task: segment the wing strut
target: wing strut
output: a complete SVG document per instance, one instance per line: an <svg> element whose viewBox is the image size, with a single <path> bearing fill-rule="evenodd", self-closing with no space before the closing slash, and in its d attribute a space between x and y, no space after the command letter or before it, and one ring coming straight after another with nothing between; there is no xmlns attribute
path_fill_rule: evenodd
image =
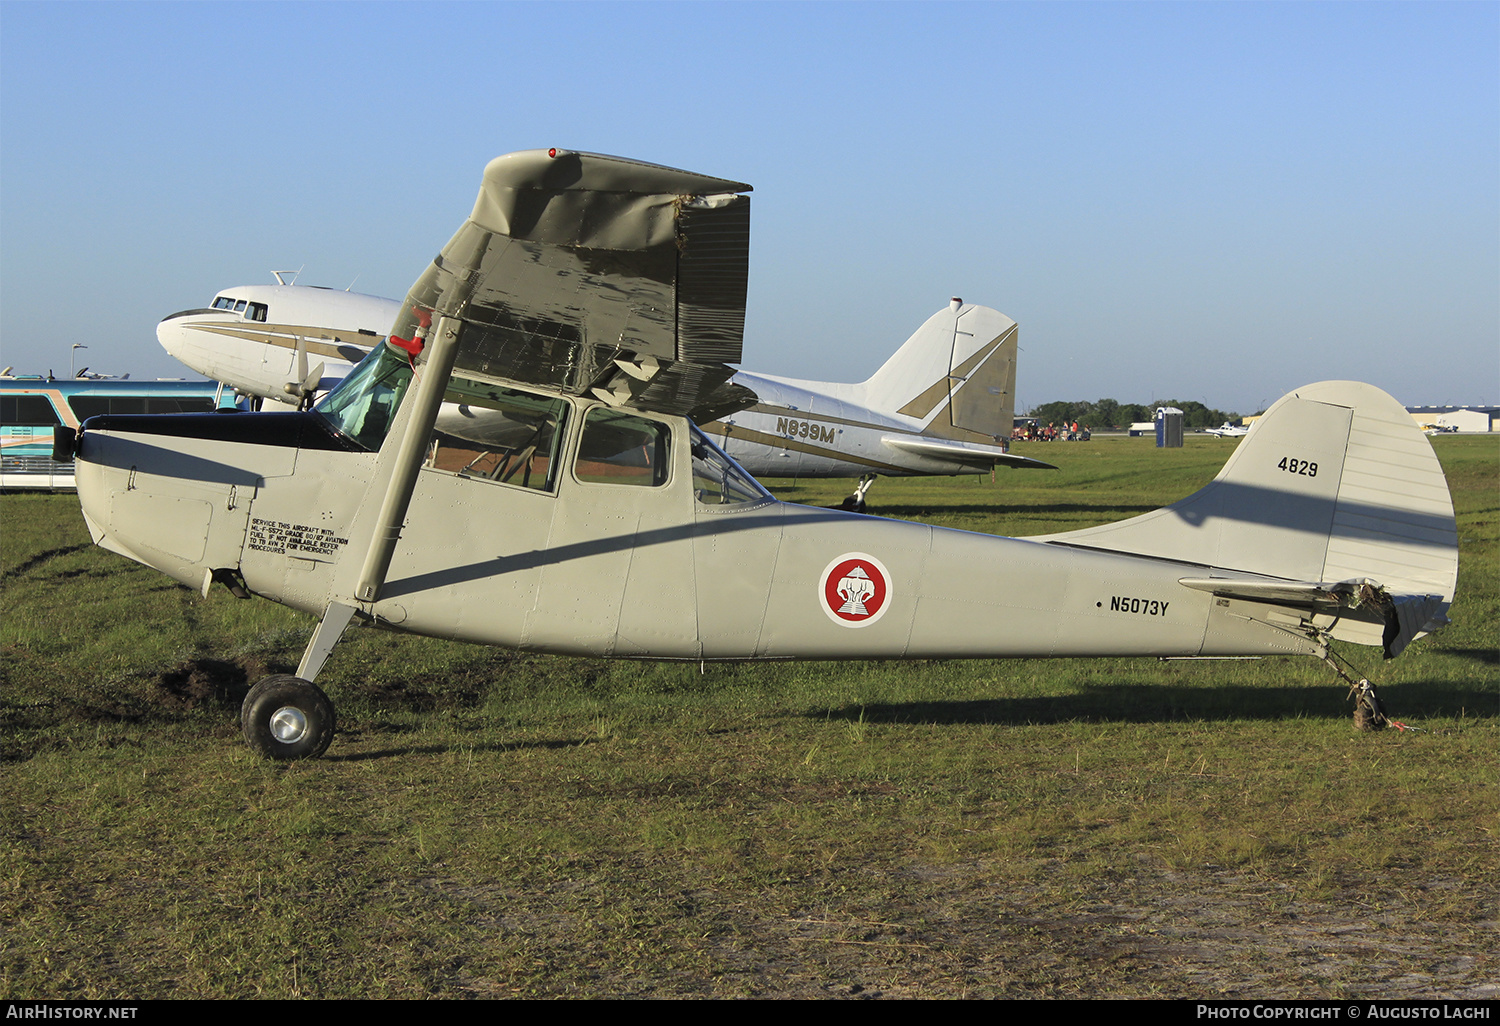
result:
<svg viewBox="0 0 1500 1026"><path fill-rule="evenodd" d="M335 601L329 603L310 640L298 667L296 676L309 682L313 682L346 629L356 610L356 606Z"/></svg>
<svg viewBox="0 0 1500 1026"><path fill-rule="evenodd" d="M404 433L355 592L355 599L364 602L375 602L383 585L426 449L454 364L463 321L443 315L439 320L415 394L412 398L413 408Z"/></svg>
<svg viewBox="0 0 1500 1026"><path fill-rule="evenodd" d="M402 435L352 599L358 603L374 603L383 587L425 454L426 449L454 364L463 322L457 318L444 316L439 318L432 342L423 348L420 338L413 341L416 353L425 348L428 359L421 365L416 388L408 400L412 408ZM299 664L297 676L309 682L315 680L358 608L350 602L336 599L328 603Z"/></svg>

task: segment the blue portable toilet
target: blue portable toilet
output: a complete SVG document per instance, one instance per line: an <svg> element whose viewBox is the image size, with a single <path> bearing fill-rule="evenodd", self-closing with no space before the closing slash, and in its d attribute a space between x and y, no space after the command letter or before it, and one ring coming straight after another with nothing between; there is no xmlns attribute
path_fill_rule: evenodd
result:
<svg viewBox="0 0 1500 1026"><path fill-rule="evenodd" d="M1156 445L1159 448L1179 448L1183 446L1183 410L1171 407L1158 407L1155 413Z"/></svg>

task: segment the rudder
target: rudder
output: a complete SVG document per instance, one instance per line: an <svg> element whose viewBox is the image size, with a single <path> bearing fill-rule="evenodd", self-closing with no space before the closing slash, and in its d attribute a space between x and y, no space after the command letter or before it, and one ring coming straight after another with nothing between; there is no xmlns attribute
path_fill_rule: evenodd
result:
<svg viewBox="0 0 1500 1026"><path fill-rule="evenodd" d="M922 433L948 439L991 444L1009 437L1013 426L1017 327L1014 321L994 309L955 301L928 319L862 387L865 402L873 408L920 420Z"/></svg>

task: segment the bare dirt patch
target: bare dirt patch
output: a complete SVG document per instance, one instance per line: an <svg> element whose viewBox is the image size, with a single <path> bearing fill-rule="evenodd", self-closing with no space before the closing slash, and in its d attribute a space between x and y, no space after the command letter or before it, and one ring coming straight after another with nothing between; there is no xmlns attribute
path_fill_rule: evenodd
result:
<svg viewBox="0 0 1500 1026"><path fill-rule="evenodd" d="M203 658L188 660L159 675L155 697L161 706L175 712L208 707L238 708L252 684L270 671L266 664L257 656L244 656L231 660L223 660Z"/></svg>

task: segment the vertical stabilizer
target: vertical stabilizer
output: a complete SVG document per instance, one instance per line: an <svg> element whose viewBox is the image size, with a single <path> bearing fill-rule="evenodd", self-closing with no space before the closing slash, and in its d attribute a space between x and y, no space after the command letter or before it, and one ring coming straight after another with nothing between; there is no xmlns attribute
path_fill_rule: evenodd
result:
<svg viewBox="0 0 1500 1026"><path fill-rule="evenodd" d="M964 304L956 298L948 307L930 317L864 385L866 403L875 409L921 420L923 433L943 438L990 444L1009 438L1013 424L1017 327L1014 321L991 308Z"/></svg>
<svg viewBox="0 0 1500 1026"><path fill-rule="evenodd" d="M1422 620L1421 628L1430 630L1440 623L1456 587L1457 555L1455 520L1446 478L1428 440L1402 406L1378 388L1363 383L1336 381L1308 385L1282 398L1255 423L1214 481L1193 495L1160 510L1119 523L1037 539L1165 558L1222 571L1324 585L1353 582L1368 583L1383 589L1399 615Z"/></svg>

